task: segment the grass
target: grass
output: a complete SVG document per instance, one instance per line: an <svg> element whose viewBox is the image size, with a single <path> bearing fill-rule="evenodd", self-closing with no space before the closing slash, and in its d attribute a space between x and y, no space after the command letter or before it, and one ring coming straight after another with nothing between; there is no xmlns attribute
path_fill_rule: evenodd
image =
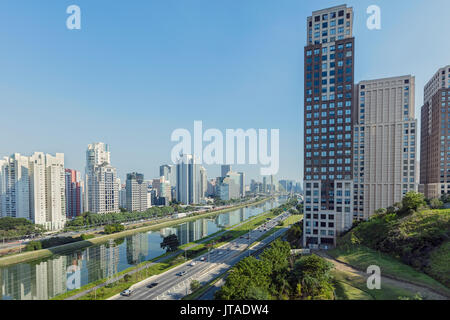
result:
<svg viewBox="0 0 450 320"><path fill-rule="evenodd" d="M412 267L419 272L424 273L444 284L450 291L450 252L448 242L450 238L450 210L446 209L442 210L435 210L423 209L425 210L402 212L395 214L388 214L374 215L371 219L356 226L349 232L343 236L338 241L338 247L351 247L354 245L361 245L371 249L385 253L394 258Z"/></svg>
<svg viewBox="0 0 450 320"><path fill-rule="evenodd" d="M450 260L450 241L448 241L433 251L430 256L430 261L429 265L426 269L427 273L431 275L438 280L446 285L450 287L450 276L449 272Z"/></svg>
<svg viewBox="0 0 450 320"><path fill-rule="evenodd" d="M386 254L381 253L363 246L354 246L347 250L342 248L338 248L328 251L327 253L336 259L363 271L367 270L367 267L371 265L376 265L380 267L382 274L384 274L400 280L404 280L431 288L446 295L450 295L450 290L434 279L424 273L417 271L413 268L407 265L402 263Z"/></svg>
<svg viewBox="0 0 450 320"><path fill-rule="evenodd" d="M248 204L244 204L222 210L189 217L169 221L155 224L148 224L142 227L128 230L110 235L105 235L84 241L80 241L55 247L41 250L16 254L0 258L0 267L5 267L7 266L39 259L49 258L55 254L62 254L76 250L80 250L93 245L105 243L109 240L121 238L141 232L160 230L160 229L202 218L220 214L247 206L252 205L252 206L266 201L269 199L264 199L259 201Z"/></svg>
<svg viewBox="0 0 450 320"><path fill-rule="evenodd" d="M381 290L369 290L367 287L366 280L362 277L348 272L333 270L332 274L334 278L336 300L397 300L401 297L414 298L415 294L416 294L400 288L386 285L382 285Z"/></svg>
<svg viewBox="0 0 450 320"><path fill-rule="evenodd" d="M283 223L282 227L287 227L291 225L295 224L299 222L303 219L303 215L292 215L286 219Z"/></svg>
<svg viewBox="0 0 450 320"><path fill-rule="evenodd" d="M228 271L227 271L223 273L218 277L212 280L194 292L182 298L181 300L186 300L191 301L196 300L201 296L208 290L216 283L227 275Z"/></svg>

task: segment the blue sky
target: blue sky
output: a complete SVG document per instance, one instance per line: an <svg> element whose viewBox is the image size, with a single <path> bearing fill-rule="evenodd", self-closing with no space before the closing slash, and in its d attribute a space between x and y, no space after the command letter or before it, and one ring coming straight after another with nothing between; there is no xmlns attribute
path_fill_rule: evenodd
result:
<svg viewBox="0 0 450 320"><path fill-rule="evenodd" d="M37 151L66 153L66 167L84 171L85 149L90 142L102 141L110 144L113 162L122 178L128 172L137 171L152 179L158 175L159 165L170 161L170 152L174 144L170 140L171 132L179 127L193 130L193 120L202 120L204 127L221 129L254 128L280 129L280 170L277 178L301 179L303 151L303 49L306 42L306 18L312 11L345 3L341 1L271 0L144 0L125 1L87 0L2 0L0 4L0 105L2 124L0 128L0 157L16 152L27 154ZM409 74L416 75L416 115L418 119L423 97L423 86L438 69L450 63L450 43L448 39L450 2L446 0L418 0L374 1L356 0L345 2L355 10L354 34L356 38L356 81ZM372 32L366 28L366 8L372 4L380 5L382 12L382 30ZM66 28L66 8L74 3L82 9L82 30L72 32ZM259 166L241 167L250 179L259 176ZM207 167L210 178L219 175L219 167Z"/></svg>

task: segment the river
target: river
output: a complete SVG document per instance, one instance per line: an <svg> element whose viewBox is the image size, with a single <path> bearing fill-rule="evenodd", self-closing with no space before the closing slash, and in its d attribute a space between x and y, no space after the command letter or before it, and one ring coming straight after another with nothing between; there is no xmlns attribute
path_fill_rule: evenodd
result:
<svg viewBox="0 0 450 320"><path fill-rule="evenodd" d="M202 218L156 231L143 232L115 240L111 243L100 244L47 258L0 268L0 300L47 300L71 290L75 287L83 286L101 279L110 278L116 274L128 268L163 255L166 251L160 247L163 238L176 233L181 245L205 238L225 228L236 225L253 217L278 206L285 202L287 198L279 198L255 205L234 210L209 218Z"/></svg>

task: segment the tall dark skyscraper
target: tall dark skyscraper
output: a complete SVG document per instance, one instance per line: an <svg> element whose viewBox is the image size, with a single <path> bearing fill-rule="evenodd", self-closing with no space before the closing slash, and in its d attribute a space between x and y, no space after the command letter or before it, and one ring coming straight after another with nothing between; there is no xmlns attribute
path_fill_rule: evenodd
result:
<svg viewBox="0 0 450 320"><path fill-rule="evenodd" d="M421 110L421 147L420 170L420 191L424 193L428 199L438 198L445 194L450 194L450 64L438 70L425 86L424 91L424 104Z"/></svg>
<svg viewBox="0 0 450 320"><path fill-rule="evenodd" d="M343 5L317 11L307 18L307 42L304 52L304 94L304 181L305 203L304 245L312 248L322 245L334 245L337 234L351 227L353 218L353 133L354 83L354 66L355 40L352 33L353 21L353 9Z"/></svg>

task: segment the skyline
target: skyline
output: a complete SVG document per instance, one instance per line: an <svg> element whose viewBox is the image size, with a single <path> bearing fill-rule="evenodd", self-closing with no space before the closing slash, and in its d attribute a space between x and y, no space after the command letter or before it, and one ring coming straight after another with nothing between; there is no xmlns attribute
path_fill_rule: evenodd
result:
<svg viewBox="0 0 450 320"><path fill-rule="evenodd" d="M313 4L302 1L288 1L282 6L272 1L259 1L257 11L253 1L220 3L197 1L185 4L174 1L120 5L107 2L65 1L58 5L48 2L37 4L18 1L0 4L0 34L11 46L0 54L3 76L0 80L0 101L11 120L1 125L0 136L14 138L3 141L0 147L1 158L16 152L26 155L39 151L54 154L65 153L66 167L84 172L86 147L89 143L101 141L111 145L112 165L118 169L119 176L123 181L126 173L137 171L149 178L157 177L160 165L170 162L170 151L174 145L170 140L171 131L180 128L192 130L194 120L202 120L206 128L218 128L223 132L227 129L280 128L280 169L277 179L303 179L303 102L303 49L306 43L304 20L312 11L345 3L341 1L321 1ZM368 16L365 12L371 1L346 1L355 11L354 33L357 39L355 45L358 51L355 70L355 82L410 74L416 77L416 118L423 103L423 87L439 68L448 65L445 54L450 47L449 43L425 36L450 28L450 22L445 19L445 8L450 6L447 1L435 1L431 4L408 1L408 7L401 2L376 1L382 10L382 30L370 31L364 26ZM83 23L80 32L65 29L66 7L75 3L81 7ZM247 182L253 179L259 180L259 166L236 166L232 169L246 172ZM220 176L220 166L205 166L210 177ZM53 121L59 115L62 121ZM152 41L142 41L144 36ZM110 23L116 19L121 23ZM147 120L139 123L135 119Z"/></svg>

